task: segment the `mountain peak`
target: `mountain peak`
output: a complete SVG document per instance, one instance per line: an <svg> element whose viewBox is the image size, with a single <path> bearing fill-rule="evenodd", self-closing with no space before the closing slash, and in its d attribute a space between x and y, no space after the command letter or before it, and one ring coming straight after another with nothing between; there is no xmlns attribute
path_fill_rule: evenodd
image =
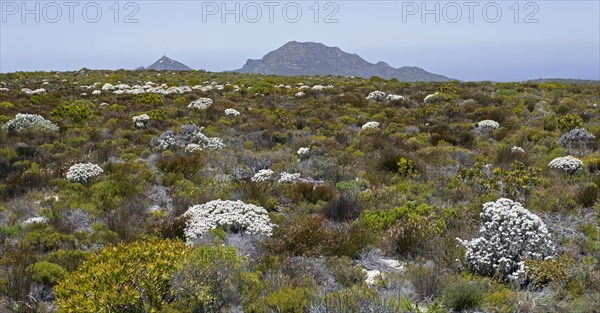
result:
<svg viewBox="0 0 600 313"><path fill-rule="evenodd" d="M331 75L368 77L377 76L387 79L396 78L401 81L450 81L448 77L431 73L416 67L403 67L397 69L382 61L375 64L369 63L356 54L347 53L337 47L330 47L321 43L290 41L279 48L268 53L260 60L248 60L244 66L236 72L245 73L254 73L297 76L310 75Z"/></svg>
<svg viewBox="0 0 600 313"><path fill-rule="evenodd" d="M168 57L167 58L166 54L159 59L155 62L146 68L147 69L152 69L161 71L162 70L185 71L193 70L191 68L184 64Z"/></svg>

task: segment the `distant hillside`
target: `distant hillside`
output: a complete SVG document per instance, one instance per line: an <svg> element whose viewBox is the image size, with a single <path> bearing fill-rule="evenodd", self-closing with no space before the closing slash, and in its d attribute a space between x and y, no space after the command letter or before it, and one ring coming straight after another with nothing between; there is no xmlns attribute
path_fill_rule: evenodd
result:
<svg viewBox="0 0 600 313"><path fill-rule="evenodd" d="M576 84L600 84L600 80L593 80L575 79L553 78L542 78L538 79L528 80L525 82L538 83L555 82L555 83Z"/></svg>
<svg viewBox="0 0 600 313"><path fill-rule="evenodd" d="M310 75L334 75L367 77L378 76L385 79L396 78L401 81L450 81L448 77L428 72L418 67L406 66L399 68L394 68L385 62L369 63L356 54L347 53L336 47L328 47L321 43L290 41L278 49L267 53L261 60L248 60L244 66L235 72L246 73L256 73L293 76Z"/></svg>
<svg viewBox="0 0 600 313"><path fill-rule="evenodd" d="M320 43L291 41L276 50L269 52L260 60L249 59L243 67L235 72L248 73L256 73L293 76L312 75L331 75L369 77L376 76L387 79L396 78L401 81L451 81L448 77L428 72L418 67L408 67L395 68L384 62L373 64L366 61L356 54L347 53L336 47L329 47Z"/></svg>
<svg viewBox="0 0 600 313"><path fill-rule="evenodd" d="M165 55L146 68L142 67L137 68L136 70L151 70L151 69L160 71L164 70L181 71L188 71L193 69L184 64L175 60L171 59Z"/></svg>

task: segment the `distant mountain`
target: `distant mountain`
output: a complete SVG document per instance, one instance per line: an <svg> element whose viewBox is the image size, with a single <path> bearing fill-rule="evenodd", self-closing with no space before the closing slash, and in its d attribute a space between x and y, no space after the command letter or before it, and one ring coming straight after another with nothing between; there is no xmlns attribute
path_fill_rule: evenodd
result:
<svg viewBox="0 0 600 313"><path fill-rule="evenodd" d="M552 82L556 83L573 84L600 84L600 80L594 80L576 79L554 78L541 78L539 79L528 80L524 82L539 83L543 83Z"/></svg>
<svg viewBox="0 0 600 313"><path fill-rule="evenodd" d="M142 67L137 68L136 70L145 70L143 69L149 70L151 69L160 71L164 70L181 71L188 71L193 69L184 64L175 60L171 59L165 55L146 68Z"/></svg>
<svg viewBox="0 0 600 313"><path fill-rule="evenodd" d="M260 60L249 59L243 67L235 72L246 73L256 73L293 76L314 75L328 75L355 76L369 78L373 76L377 76L385 79L396 78L401 81L451 81L448 77L428 72L418 67L405 66L400 68L395 68L384 62L373 64L366 61L356 54L347 53L336 47L329 47L320 43L291 41L276 50L269 52Z"/></svg>

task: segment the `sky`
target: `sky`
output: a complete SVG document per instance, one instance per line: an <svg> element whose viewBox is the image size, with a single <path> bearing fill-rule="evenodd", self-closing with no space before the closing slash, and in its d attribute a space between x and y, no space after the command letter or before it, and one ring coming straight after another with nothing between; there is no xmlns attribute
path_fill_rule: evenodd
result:
<svg viewBox="0 0 600 313"><path fill-rule="evenodd" d="M269 1L114 1L14 1L0 0L0 72L94 69L133 69L151 64L164 54L195 69L218 71L238 69L249 59L257 59L291 40L320 42L360 56L371 63L383 61L395 67L417 66L431 72L466 81L518 81L540 78L557 78L600 79L600 0L492 1Z"/></svg>

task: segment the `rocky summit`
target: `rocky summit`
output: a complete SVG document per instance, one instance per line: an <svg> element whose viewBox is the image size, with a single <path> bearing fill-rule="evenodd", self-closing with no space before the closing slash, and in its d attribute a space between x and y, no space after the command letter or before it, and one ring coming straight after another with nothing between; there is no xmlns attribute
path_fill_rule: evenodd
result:
<svg viewBox="0 0 600 313"><path fill-rule="evenodd" d="M135 70L143 70L145 69L150 70L150 69L162 71L162 70L183 71L187 71L192 70L191 68L186 65L182 63L172 59L165 55L149 66L145 68L141 67Z"/></svg>

